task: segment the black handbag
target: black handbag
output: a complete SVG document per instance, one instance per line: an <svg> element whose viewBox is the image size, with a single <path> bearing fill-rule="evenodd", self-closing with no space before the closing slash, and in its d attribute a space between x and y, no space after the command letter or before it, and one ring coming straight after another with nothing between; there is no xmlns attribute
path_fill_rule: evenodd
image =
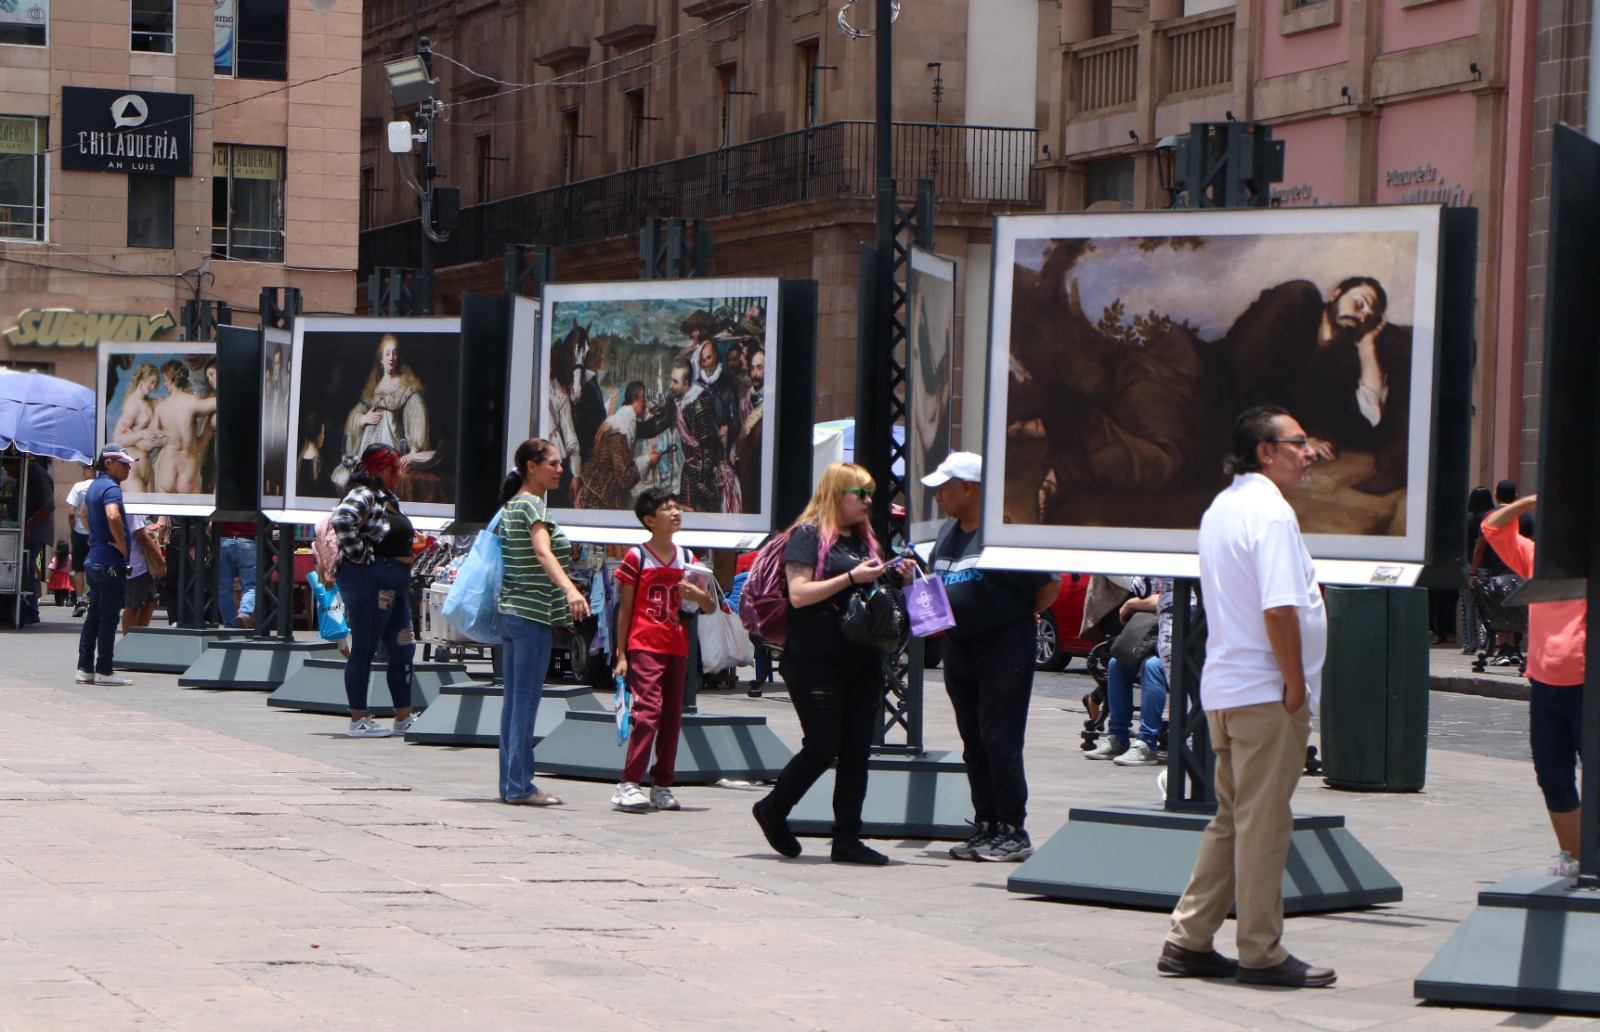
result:
<svg viewBox="0 0 1600 1032"><path fill-rule="evenodd" d="M842 617L842 629L846 638L856 644L882 649L898 648L908 635L909 623L903 594L898 588L878 580L871 584L858 586L850 590Z"/></svg>
<svg viewBox="0 0 1600 1032"><path fill-rule="evenodd" d="M1156 640L1159 623L1157 615L1147 612L1132 613L1111 647L1111 655L1118 663L1137 671L1156 649Z"/></svg>

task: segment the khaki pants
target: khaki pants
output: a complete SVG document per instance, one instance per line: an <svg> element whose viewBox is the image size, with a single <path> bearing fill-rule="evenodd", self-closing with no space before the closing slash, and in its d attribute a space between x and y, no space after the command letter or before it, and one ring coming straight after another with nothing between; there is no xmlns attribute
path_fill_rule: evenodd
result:
<svg viewBox="0 0 1600 1032"><path fill-rule="evenodd" d="M1280 701L1207 712L1211 740L1216 754L1215 788L1219 810L1204 832L1190 883L1173 913L1169 940L1182 948L1203 952L1213 948L1213 938L1232 908L1236 906L1238 962L1247 968L1268 968L1289 957L1281 942L1283 923L1282 881L1294 822L1290 802L1304 768L1311 721L1309 705L1291 716Z"/></svg>

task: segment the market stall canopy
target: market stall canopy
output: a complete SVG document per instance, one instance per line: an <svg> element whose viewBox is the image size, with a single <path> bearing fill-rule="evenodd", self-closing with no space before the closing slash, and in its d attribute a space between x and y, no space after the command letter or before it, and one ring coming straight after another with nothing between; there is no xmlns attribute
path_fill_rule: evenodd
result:
<svg viewBox="0 0 1600 1032"><path fill-rule="evenodd" d="M55 377L38 373L0 370L0 449L15 446L19 451L87 464L91 463L95 450L96 395L92 389Z"/></svg>

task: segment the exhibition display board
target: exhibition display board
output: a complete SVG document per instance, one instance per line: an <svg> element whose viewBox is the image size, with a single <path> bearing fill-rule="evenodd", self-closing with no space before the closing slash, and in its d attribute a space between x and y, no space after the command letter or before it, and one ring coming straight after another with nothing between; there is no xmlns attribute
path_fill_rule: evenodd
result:
<svg viewBox="0 0 1600 1032"><path fill-rule="evenodd" d="M907 277L908 314L906 366L908 370L905 447L907 459L906 489L908 538L913 544L932 543L943 520L932 489L924 487L920 479L933 471L952 449L955 372L956 262L916 247L911 248Z"/></svg>
<svg viewBox="0 0 1600 1032"><path fill-rule="evenodd" d="M215 441L217 408L215 343L205 342L102 343L98 353L98 442L121 442L137 460L122 490L128 510L144 514L209 515L214 506L217 468Z"/></svg>

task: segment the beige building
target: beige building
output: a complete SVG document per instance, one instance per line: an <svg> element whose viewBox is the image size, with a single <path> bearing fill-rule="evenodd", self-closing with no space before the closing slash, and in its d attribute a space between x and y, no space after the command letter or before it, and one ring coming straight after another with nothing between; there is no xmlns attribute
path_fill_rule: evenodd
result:
<svg viewBox="0 0 1600 1032"><path fill-rule="evenodd" d="M300 0L32 0L0 19L0 334L0 364L37 369L93 386L96 344L101 340L179 339L184 302L196 299L230 304L236 322L252 326L262 286L297 287L308 311L350 312L354 302L358 169L359 3L341 0L324 14Z"/></svg>

